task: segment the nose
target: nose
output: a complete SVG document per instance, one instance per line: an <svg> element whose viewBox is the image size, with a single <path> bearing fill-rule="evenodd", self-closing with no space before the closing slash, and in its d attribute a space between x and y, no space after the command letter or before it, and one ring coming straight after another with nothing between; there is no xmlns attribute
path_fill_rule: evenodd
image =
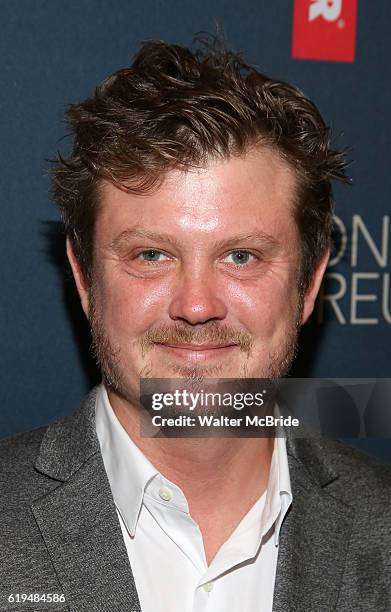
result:
<svg viewBox="0 0 391 612"><path fill-rule="evenodd" d="M176 287L170 303L169 311L169 315L172 320L179 321L183 321L189 324L194 325L205 323L211 320L221 320L225 318L227 314L227 308L224 300L216 285L214 276L206 273L201 274L192 272L189 272L181 277Z"/></svg>

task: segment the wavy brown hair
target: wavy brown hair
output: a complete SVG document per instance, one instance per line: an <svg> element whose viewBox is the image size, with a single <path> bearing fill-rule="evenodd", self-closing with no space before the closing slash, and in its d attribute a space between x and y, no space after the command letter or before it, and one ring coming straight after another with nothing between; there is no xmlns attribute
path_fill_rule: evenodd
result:
<svg viewBox="0 0 391 612"><path fill-rule="evenodd" d="M97 87L93 96L68 108L67 115L74 139L72 155L66 160L60 154L52 169L54 198L60 208L66 231L72 241L76 255L88 282L92 281L93 268L92 253L94 224L99 207L99 187L104 179L137 195L157 187L169 169L203 165L210 159L241 155L254 146L271 146L294 169L297 179L297 192L292 194L295 203L294 214L301 238L301 263L298 281L302 293L309 287L316 264L329 246L334 205L330 180L335 179L347 182L345 153L330 148L330 134L316 106L297 88L285 82L272 79L244 62L241 56L225 49L206 47L196 51L160 41L150 41L143 44L130 67L119 70Z"/></svg>

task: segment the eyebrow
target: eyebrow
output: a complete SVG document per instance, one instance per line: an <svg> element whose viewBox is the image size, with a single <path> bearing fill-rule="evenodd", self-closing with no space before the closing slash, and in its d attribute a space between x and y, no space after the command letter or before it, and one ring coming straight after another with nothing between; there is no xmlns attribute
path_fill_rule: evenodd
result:
<svg viewBox="0 0 391 612"><path fill-rule="evenodd" d="M151 240L157 242L166 242L177 246L181 246L181 243L177 239L170 235L165 233L159 233L136 227L135 228L127 229L123 231L110 243L109 248L119 254L126 252L132 239L139 238Z"/></svg>
<svg viewBox="0 0 391 612"><path fill-rule="evenodd" d="M139 238L151 240L155 242L164 242L177 247L182 247L184 242L167 233L156 232L137 227L133 227L123 231L110 243L109 248L116 253L121 255L126 253L129 247L129 243L135 238ZM240 234L212 242L213 248L217 249L228 248L233 246L237 246L247 241L251 240L257 243L265 250L274 250L280 246L280 243L273 237L262 231L258 231L253 233Z"/></svg>

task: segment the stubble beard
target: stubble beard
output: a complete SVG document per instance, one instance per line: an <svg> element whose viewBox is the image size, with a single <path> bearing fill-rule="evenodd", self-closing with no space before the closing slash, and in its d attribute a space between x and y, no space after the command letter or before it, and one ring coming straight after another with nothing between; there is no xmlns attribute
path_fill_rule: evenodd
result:
<svg viewBox="0 0 391 612"><path fill-rule="evenodd" d="M120 348L113 345L106 333L103 321L95 295L93 287L91 287L89 295L89 322L92 339L91 350L101 371L103 381L106 387L133 405L138 404L139 400L137 396L139 387L139 380L134 381L132 389L127 381L123 371ZM252 378L276 379L284 377L288 373L297 354L298 342L304 298L300 295L294 319L289 327L283 344L278 351L269 354L266 366L256 372L250 372L246 362L242 363L239 370L234 376L239 379ZM152 348L156 338L167 338L171 331L170 338L178 339L186 337L187 342L193 340L214 341L220 336L220 340L227 340L230 336L238 342L239 348L251 356L252 344L251 336L238 332L226 327L214 324L203 332L194 332L190 326L175 326L147 332L140 341L141 352L144 358ZM181 378L188 379L189 383L200 383L206 378L217 378L223 371L224 365L204 366L183 366L173 362L167 362L167 367L172 373L172 378ZM145 366L138 373L139 378L163 378L163 376L154 376L151 362L147 362Z"/></svg>

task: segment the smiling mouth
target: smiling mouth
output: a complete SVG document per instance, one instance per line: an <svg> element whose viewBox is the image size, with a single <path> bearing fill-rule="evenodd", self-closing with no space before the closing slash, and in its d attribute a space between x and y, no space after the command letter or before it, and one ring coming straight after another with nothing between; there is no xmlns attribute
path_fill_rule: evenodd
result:
<svg viewBox="0 0 391 612"><path fill-rule="evenodd" d="M174 344L158 343L155 345L174 356L183 359L196 362L213 360L214 359L223 357L233 351L233 349L238 348L238 345L233 343L221 345L211 344Z"/></svg>

